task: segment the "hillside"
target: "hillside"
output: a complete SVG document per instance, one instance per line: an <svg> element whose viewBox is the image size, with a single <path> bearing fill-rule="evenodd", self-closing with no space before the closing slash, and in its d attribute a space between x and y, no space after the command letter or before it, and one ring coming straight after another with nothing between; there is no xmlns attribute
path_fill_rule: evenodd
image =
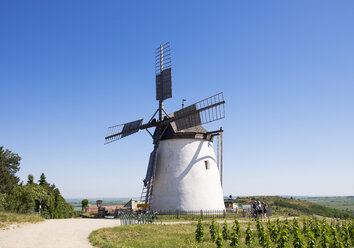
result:
<svg viewBox="0 0 354 248"><path fill-rule="evenodd" d="M317 215L326 217L341 218L345 219L349 218L353 218L354 216L351 212L339 210L314 203L298 199L290 198L286 198L278 196L252 196L248 197L241 197L237 198L236 202L240 205L251 204L256 200L263 201L268 204L271 209L272 207L273 215L291 216L310 215Z"/></svg>

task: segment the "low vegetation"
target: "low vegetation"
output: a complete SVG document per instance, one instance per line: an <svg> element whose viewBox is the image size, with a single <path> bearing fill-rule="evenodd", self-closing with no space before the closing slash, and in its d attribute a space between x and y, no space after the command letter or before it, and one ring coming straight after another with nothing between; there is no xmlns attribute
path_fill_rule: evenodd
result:
<svg viewBox="0 0 354 248"><path fill-rule="evenodd" d="M45 219L35 214L24 214L12 213L1 211L0 212L0 229L4 229L8 228L11 224L28 223L37 223L42 221Z"/></svg>
<svg viewBox="0 0 354 248"><path fill-rule="evenodd" d="M286 216L318 215L325 217L346 219L353 218L354 216L350 211L345 211L332 208L321 205L307 201L291 198L287 198L276 196L256 196L252 197L241 197L237 198L238 205L251 204L256 200L267 202L268 206L272 208L273 215Z"/></svg>
<svg viewBox="0 0 354 248"><path fill-rule="evenodd" d="M106 228L95 231L90 234L89 239L93 246L108 248L123 247L139 247L143 248L152 247L162 247L166 248L185 247L215 247L215 244L211 243L210 237L204 237L203 241L199 243L195 240L196 232L195 234L196 224L165 225L160 225L150 224L148 225L137 225L123 226L111 228ZM208 230L208 226L204 224L204 230Z"/></svg>
<svg viewBox="0 0 354 248"><path fill-rule="evenodd" d="M98 247L103 248L134 247L196 247L239 247L243 248L250 247L258 248L277 247L289 248L312 247L351 247L354 242L354 221L339 221L313 218L308 219L279 220L264 222L245 222L239 223L236 219L230 228L225 224L215 223L215 221L201 222L190 224L162 225L134 225L100 229L91 233L89 237L91 244Z"/></svg>

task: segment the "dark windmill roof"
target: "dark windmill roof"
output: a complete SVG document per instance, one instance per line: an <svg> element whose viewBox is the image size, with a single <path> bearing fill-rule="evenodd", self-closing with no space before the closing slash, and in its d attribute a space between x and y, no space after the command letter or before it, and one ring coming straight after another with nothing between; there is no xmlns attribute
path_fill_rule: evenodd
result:
<svg viewBox="0 0 354 248"><path fill-rule="evenodd" d="M168 126L166 130L163 134L161 140L171 139L186 138L200 139L211 140L212 138L210 134L208 134L208 131L202 126L201 125L189 128L182 130L177 130L177 128L175 122L171 122Z"/></svg>

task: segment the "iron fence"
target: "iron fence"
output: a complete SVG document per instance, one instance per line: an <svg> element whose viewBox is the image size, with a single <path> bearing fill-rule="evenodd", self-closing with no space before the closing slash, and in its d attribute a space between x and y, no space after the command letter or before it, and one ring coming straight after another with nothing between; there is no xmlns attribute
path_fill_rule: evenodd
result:
<svg viewBox="0 0 354 248"><path fill-rule="evenodd" d="M170 211L172 210L168 210L166 211L162 211L156 212L156 219L178 219L195 220L200 218L202 219L221 218L225 218L230 215L232 215L232 213L228 213L227 211L223 210L204 210L188 211L176 210Z"/></svg>

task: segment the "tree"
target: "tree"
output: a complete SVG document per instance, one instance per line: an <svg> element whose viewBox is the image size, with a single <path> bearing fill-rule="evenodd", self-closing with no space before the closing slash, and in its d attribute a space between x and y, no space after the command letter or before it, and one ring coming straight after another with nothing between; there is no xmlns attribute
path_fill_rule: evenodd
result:
<svg viewBox="0 0 354 248"><path fill-rule="evenodd" d="M29 185L34 183L34 177L31 173L30 175L29 173L28 178L27 184L29 184Z"/></svg>
<svg viewBox="0 0 354 248"><path fill-rule="evenodd" d="M44 173L42 173L39 180L39 185L44 186L44 185L48 185L48 182L46 180L46 175L45 177Z"/></svg>
<svg viewBox="0 0 354 248"><path fill-rule="evenodd" d="M88 199L83 199L82 202L82 210L84 211L85 208L88 207L89 201Z"/></svg>
<svg viewBox="0 0 354 248"><path fill-rule="evenodd" d="M15 174L19 171L20 167L20 163L21 157L17 154L14 153L7 149L5 150L2 145L1 147L0 145L0 176L1 174L0 181L0 193L11 193L14 188L18 183L19 179Z"/></svg>

